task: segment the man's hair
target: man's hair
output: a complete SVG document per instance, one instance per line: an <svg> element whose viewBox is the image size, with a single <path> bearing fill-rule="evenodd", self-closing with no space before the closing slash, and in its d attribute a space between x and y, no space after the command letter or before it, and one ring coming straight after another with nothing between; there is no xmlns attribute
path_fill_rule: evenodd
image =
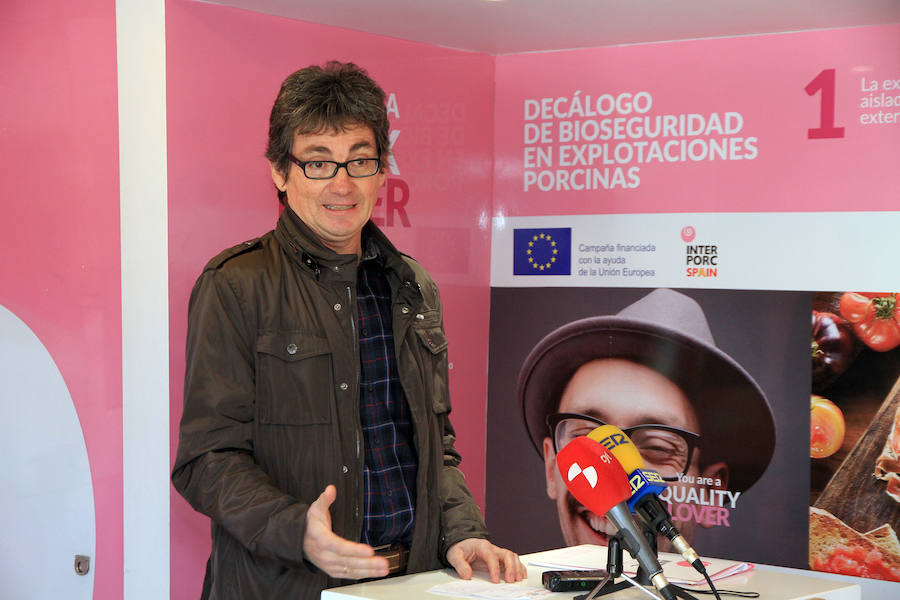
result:
<svg viewBox="0 0 900 600"><path fill-rule="evenodd" d="M352 63L330 61L323 66L313 65L294 72L283 81L270 115L268 141L265 156L286 179L290 168L289 154L291 153L295 134L316 134L326 132L338 132L352 126L365 125L370 127L374 135L378 155L384 162L389 154L389 124L386 107L386 95L379 85L371 79L365 70ZM283 205L286 201L286 193L279 191L279 200Z"/></svg>

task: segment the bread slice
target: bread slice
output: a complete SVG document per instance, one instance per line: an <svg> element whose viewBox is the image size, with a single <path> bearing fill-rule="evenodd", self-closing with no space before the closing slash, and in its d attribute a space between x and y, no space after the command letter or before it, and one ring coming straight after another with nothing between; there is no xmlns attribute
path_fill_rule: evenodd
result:
<svg viewBox="0 0 900 600"><path fill-rule="evenodd" d="M815 558L827 559L836 545L842 544L848 546L861 546L868 550L875 549L875 544L867 539L859 532L848 526L829 512L818 508L810 507L809 552L809 564L813 569Z"/></svg>
<svg viewBox="0 0 900 600"><path fill-rule="evenodd" d="M845 568L856 568L857 572L840 572L850 575L858 575L896 581L900 581L900 554L893 546L897 541L896 535L888 524L871 531L872 536L858 532L827 511L810 506L809 553L809 566L815 570L817 563L828 564L838 551L852 555Z"/></svg>
<svg viewBox="0 0 900 600"><path fill-rule="evenodd" d="M886 523L877 528L865 533L864 536L882 549L885 553L889 554L900 555L900 542L895 531L890 524Z"/></svg>

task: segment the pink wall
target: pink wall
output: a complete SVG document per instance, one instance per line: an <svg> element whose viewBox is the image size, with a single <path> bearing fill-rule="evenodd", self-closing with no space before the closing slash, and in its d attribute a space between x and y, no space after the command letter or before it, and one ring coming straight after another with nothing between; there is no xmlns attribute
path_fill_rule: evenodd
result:
<svg viewBox="0 0 900 600"><path fill-rule="evenodd" d="M394 149L399 173L390 173L384 195L390 197L374 214L396 245L421 261L434 275L442 289L447 331L451 341L453 416L465 472L476 499L483 504L489 272L488 268L492 157L493 60L491 56L460 52L193 2L170 0L167 4L167 55L172 457L180 421L187 302L191 286L206 261L221 249L272 229L279 209L263 155L270 107L283 77L300 67L333 59L351 60L367 68L388 94L395 94L399 114L391 114L392 131L400 131ZM209 548L208 519L197 514L173 491L171 509L171 598L196 598Z"/></svg>
<svg viewBox="0 0 900 600"><path fill-rule="evenodd" d="M96 555L93 559L96 598L121 598L123 577L122 542L122 410L120 266L115 14L113 0L33 2L6 0L0 18L0 53L4 62L0 74L0 112L3 116L0 139L4 175L0 180L3 209L0 230L4 244L4 257L0 264L0 303L22 318L49 351L67 385L81 423L91 465L96 518ZM55 432L46 431L50 443Z"/></svg>

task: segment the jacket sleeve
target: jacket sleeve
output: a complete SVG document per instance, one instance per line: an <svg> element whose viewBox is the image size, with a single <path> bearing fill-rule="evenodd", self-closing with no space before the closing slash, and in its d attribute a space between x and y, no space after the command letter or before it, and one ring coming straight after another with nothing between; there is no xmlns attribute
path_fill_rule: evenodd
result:
<svg viewBox="0 0 900 600"><path fill-rule="evenodd" d="M441 507L441 537L440 558L446 565L446 554L450 547L456 543L469 538L481 538L488 539L489 535L480 509L469 490L463 473L459 467L461 456L455 447L456 435L449 417L451 409L449 389L449 379L447 349L444 349L440 360L436 361L432 375L434 383L434 396L432 400L440 427L443 458L443 465L439 480ZM420 285L425 302L435 308L439 316L439 334L445 338L440 297L437 286L427 274Z"/></svg>
<svg viewBox="0 0 900 600"><path fill-rule="evenodd" d="M440 558L447 566L446 555L449 548L458 542L470 538L490 538L479 507L472 496L462 472L458 467L460 457L454 446L455 434L449 419L445 418L444 437L444 465L440 480L442 534L441 539Z"/></svg>
<svg viewBox="0 0 900 600"><path fill-rule="evenodd" d="M306 506L277 488L254 459L254 402L255 394L254 325L251 314L224 273L215 269L207 269L194 286L189 305L184 402L177 453L172 475L173 485L194 509L210 517L253 553L280 561L290 566L303 564L302 544L306 525Z"/></svg>

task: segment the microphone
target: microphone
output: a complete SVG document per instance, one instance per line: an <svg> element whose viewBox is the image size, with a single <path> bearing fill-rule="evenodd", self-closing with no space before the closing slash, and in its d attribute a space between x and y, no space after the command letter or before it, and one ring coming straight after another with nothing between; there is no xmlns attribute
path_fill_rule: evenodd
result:
<svg viewBox="0 0 900 600"><path fill-rule="evenodd" d="M626 502L632 494L625 471L613 455L597 441L584 436L574 438L557 453L557 466L568 490L581 504L599 516L605 516L617 528L622 545L648 574L651 582L666 600L675 600L675 590L668 582L653 550L632 517Z"/></svg>
<svg viewBox="0 0 900 600"><path fill-rule="evenodd" d="M620 428L610 425L603 425L590 432L587 437L598 442L616 458L623 469L627 473L632 495L626 503L632 511L637 513L655 530L666 537L677 551L700 573L705 573L705 568L697 552L691 547L672 522L665 504L659 499L658 494L666 488L666 483L657 471L644 468L645 464L639 452L630 439Z"/></svg>

